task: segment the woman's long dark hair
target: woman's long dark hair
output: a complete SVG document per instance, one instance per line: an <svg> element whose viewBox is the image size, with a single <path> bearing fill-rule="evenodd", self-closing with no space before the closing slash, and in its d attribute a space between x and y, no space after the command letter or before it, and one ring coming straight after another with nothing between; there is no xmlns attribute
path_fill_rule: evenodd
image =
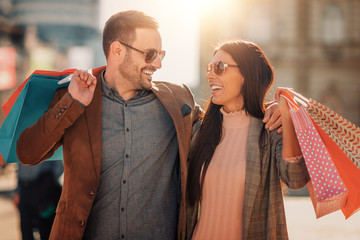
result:
<svg viewBox="0 0 360 240"><path fill-rule="evenodd" d="M215 53L220 50L230 54L239 67L240 71L244 78L244 82L242 86L241 91L244 101L243 110L253 117L261 119L264 117L264 112L265 108L264 103L265 95L272 85L274 78L273 70L269 62L259 47L253 43L239 40L222 44L220 47L215 50ZM201 195L206 172L216 148L222 138L222 123L223 117L220 111L221 105L213 104L210 99L203 118L202 123L190 153L189 159L190 159L187 183L188 195L188 201L192 207L197 202L201 200ZM263 126L259 141L260 150L266 143L267 138L265 129Z"/></svg>

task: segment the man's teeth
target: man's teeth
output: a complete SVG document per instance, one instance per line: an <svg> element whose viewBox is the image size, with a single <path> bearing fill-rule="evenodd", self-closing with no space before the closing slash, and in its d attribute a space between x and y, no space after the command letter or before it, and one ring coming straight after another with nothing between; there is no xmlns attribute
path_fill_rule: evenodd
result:
<svg viewBox="0 0 360 240"><path fill-rule="evenodd" d="M154 73L151 71L144 70L143 72L146 74L151 75Z"/></svg>
<svg viewBox="0 0 360 240"><path fill-rule="evenodd" d="M223 88L219 86L218 86L212 86L211 89L214 90L219 90Z"/></svg>

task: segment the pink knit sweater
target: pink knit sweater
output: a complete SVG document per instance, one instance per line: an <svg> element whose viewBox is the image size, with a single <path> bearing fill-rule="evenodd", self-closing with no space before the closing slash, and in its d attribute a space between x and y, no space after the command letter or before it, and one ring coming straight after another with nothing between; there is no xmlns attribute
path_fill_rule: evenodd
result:
<svg viewBox="0 0 360 240"><path fill-rule="evenodd" d="M223 138L217 147L207 171L204 182L200 212L200 218L196 226L193 236L194 240L203 239L209 240L214 239L241 239L243 230L242 227L243 223L243 208L245 181L246 157L246 145L250 120L250 116L246 115L244 111L228 113L221 109L223 116Z"/></svg>

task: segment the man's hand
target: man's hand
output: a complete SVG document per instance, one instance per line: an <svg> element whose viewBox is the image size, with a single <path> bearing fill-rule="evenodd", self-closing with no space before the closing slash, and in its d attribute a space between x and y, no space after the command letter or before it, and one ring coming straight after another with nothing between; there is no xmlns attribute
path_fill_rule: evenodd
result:
<svg viewBox="0 0 360 240"><path fill-rule="evenodd" d="M266 123L265 128L270 130L271 131L278 128L277 132L280 133L282 132L282 122L281 115L279 109L279 107L277 103L274 103L270 105L265 111L263 122Z"/></svg>
<svg viewBox="0 0 360 240"><path fill-rule="evenodd" d="M85 106L88 106L91 102L93 98L95 88L97 80L92 74L84 70L76 70L73 74L70 83L68 87L68 90L70 94L73 98L81 103Z"/></svg>

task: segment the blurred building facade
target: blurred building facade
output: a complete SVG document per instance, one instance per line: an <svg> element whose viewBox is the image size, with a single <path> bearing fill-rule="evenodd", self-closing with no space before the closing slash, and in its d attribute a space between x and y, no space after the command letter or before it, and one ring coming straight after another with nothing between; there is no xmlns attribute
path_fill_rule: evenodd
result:
<svg viewBox="0 0 360 240"><path fill-rule="evenodd" d="M360 1L355 0L228 0L222 3L225 7L217 8L203 15L200 26L201 52L200 66L201 70L201 82L195 93L199 99L206 99L210 92L206 78L206 64L211 61L214 48L220 41L242 38L257 43L264 51L274 68L276 80L275 86L281 86L292 87L305 96L321 102L342 115L359 126L360 120Z"/></svg>
<svg viewBox="0 0 360 240"><path fill-rule="evenodd" d="M101 37L98 26L99 22L99 0L1 0L0 7L0 60L4 57L4 62L9 63L8 51L16 55L10 68L3 71L11 71L13 66L16 72L15 79L9 77L9 74L2 74L2 69L0 66L0 104L3 104L16 87L24 81L28 75L36 69L61 71L67 68L89 68L104 64L102 57L102 50L100 45ZM1 113L0 120L2 124L4 117ZM4 53L4 49L8 52ZM11 81L12 84L7 83Z"/></svg>

